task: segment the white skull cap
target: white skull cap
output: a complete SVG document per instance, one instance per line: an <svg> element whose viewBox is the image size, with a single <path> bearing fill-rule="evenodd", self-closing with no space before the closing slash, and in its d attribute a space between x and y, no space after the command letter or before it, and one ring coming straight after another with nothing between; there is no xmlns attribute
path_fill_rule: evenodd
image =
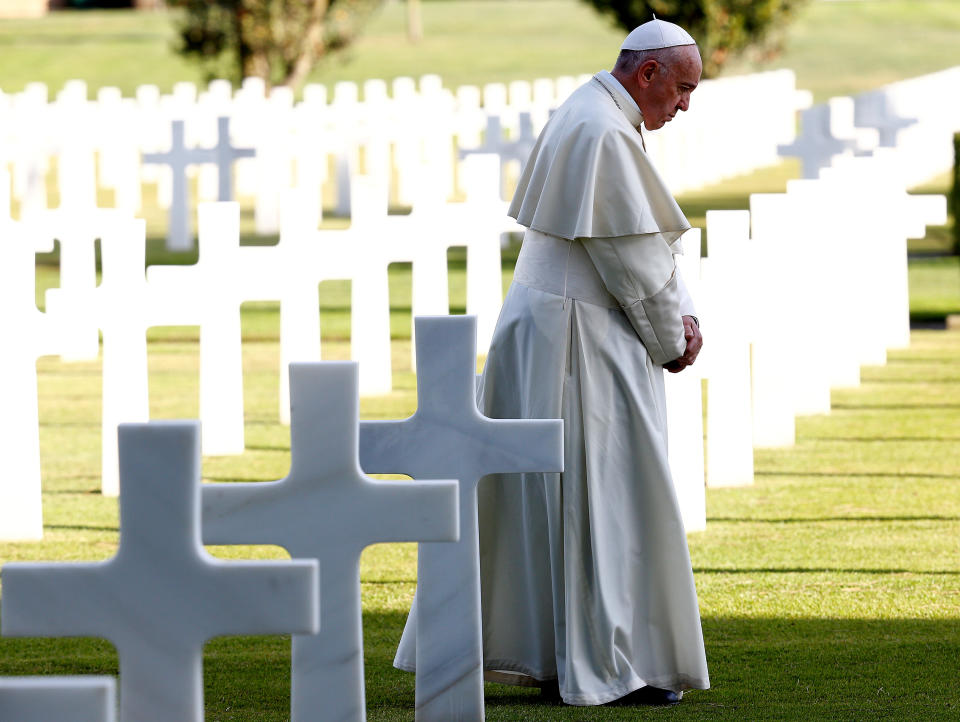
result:
<svg viewBox="0 0 960 722"><path fill-rule="evenodd" d="M663 48L697 44L692 36L679 26L675 24L657 19L654 14L654 19L637 27L628 35L622 45L620 50L651 50Z"/></svg>

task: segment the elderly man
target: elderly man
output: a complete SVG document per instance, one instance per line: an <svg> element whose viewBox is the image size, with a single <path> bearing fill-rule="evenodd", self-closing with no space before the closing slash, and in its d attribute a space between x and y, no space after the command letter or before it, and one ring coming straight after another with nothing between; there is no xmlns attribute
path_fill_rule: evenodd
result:
<svg viewBox="0 0 960 722"><path fill-rule="evenodd" d="M479 485L484 657L488 680L539 686L573 705L597 705L611 702L672 704L685 689L707 689L709 684L695 588L685 535L667 461L663 368L676 373L694 362L702 342L690 300L674 264L680 237L690 227L646 154L640 125L654 131L688 108L703 67L693 38L678 26L656 19L635 29L625 40L613 71L599 73L576 91L551 117L525 166L509 213L528 229L488 356L480 389L480 407L488 416L503 418L563 418L565 425L565 473L489 477Z"/></svg>

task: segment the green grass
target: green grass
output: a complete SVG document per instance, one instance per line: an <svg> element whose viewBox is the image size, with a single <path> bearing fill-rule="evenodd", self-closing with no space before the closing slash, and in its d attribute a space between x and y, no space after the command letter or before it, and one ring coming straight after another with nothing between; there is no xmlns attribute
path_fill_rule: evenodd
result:
<svg viewBox="0 0 960 722"><path fill-rule="evenodd" d="M543 705L528 691L487 684L487 713L490 720L615 720L661 718L791 719L956 719L960 693L948 680L960 650L960 499L955 492L960 476L960 332L915 331L911 349L892 353L887 366L864 368L861 388L834 392L832 414L799 419L796 447L756 452L757 481L753 488L708 490L708 531L689 536L713 689L690 694L672 711L601 708L584 709ZM38 363L46 538L33 544L0 544L0 560L94 560L114 554L117 538L117 501L99 496L99 362L69 364L45 358ZM363 556L362 569L369 720L412 720L413 678L390 667L416 580L414 544L372 546ZM289 697L288 639L281 637L233 637L211 641L205 652L207 720L286 720ZM241 457L204 457L203 479L256 481L283 477L289 466L288 430L276 424L278 318L275 306L244 314L245 329L255 325L257 341L244 344L247 450ZM116 654L103 640L0 639L0 675L117 673ZM155 418L193 417L197 412L197 344L187 333L150 342L151 415ZM363 418L400 418L415 410L414 378L409 369L409 339L398 338L394 350L395 393L362 401ZM286 553L274 547L214 547L218 556L283 558ZM347 358L347 344L325 335L325 358Z"/></svg>
<svg viewBox="0 0 960 722"><path fill-rule="evenodd" d="M611 66L624 33L586 4L575 0L458 0L458 2L423 2L424 41L411 45L405 34L405 6L401 3L388 3L376 13L357 42L343 54L326 60L311 76L311 81L327 83L439 73L449 86L584 73ZM810 2L787 29L786 52L772 63L740 63L727 73L785 67L796 69L799 86L811 90L818 101L833 95L857 93L890 82L959 64L960 3L949 0L883 0L866 2ZM74 76L86 79L92 88L115 84L129 95L140 83L155 83L167 92L177 80L201 81L201 71L175 54L175 36L168 12L135 13L130 11L74 11L54 13L40 20L2 20L0 24L0 86L8 92L20 90L29 81L45 81L55 90Z"/></svg>

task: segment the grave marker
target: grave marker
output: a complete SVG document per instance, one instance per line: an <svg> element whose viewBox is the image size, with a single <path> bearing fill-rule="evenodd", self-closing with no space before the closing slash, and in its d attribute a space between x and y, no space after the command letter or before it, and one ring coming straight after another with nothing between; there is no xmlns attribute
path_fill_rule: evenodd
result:
<svg viewBox="0 0 960 722"><path fill-rule="evenodd" d="M172 173L172 200L170 206L169 221L166 246L168 250L178 251L189 250L193 247L193 240L190 232L189 213L190 205L187 178L187 167L193 164L215 162L215 152L208 149L188 149L185 144L185 124L183 120L173 120L171 148L166 152L143 154L143 163L168 165Z"/></svg>
<svg viewBox="0 0 960 722"><path fill-rule="evenodd" d="M9 722L116 722L116 680L111 676L73 676L69 677L0 677L0 719Z"/></svg>
<svg viewBox="0 0 960 722"><path fill-rule="evenodd" d="M703 354L708 380L706 472L706 484L711 487L743 486L754 484L754 475L751 394L750 331L754 314L752 310L754 272L750 254L750 215L748 211L708 211L706 218L709 243L709 257L704 259L703 274L708 309L707 324L711 332Z"/></svg>
<svg viewBox="0 0 960 722"><path fill-rule="evenodd" d="M403 473L418 479L453 477L459 481L460 541L452 544L420 543L418 559L418 588L397 656L407 665L415 638L416 680L416 720L423 722L484 719L483 692L477 485L482 477L495 473L561 471L563 464L563 428L561 420L504 420L487 418L479 412L476 397L476 318L465 316L415 318L418 353L418 407L413 417L400 421L367 421L360 424L360 464L369 473Z"/></svg>
<svg viewBox="0 0 960 722"><path fill-rule="evenodd" d="M91 636L109 639L117 648L120 667L120 719L124 722L200 722L203 718L202 652L204 643L211 637L236 634L314 633L318 623L317 562L302 560L283 562L226 562L210 556L200 545L200 429L197 421L121 425L119 433L121 479L119 547L116 556L102 563L11 563L3 566L3 592L0 625L5 636Z"/></svg>
<svg viewBox="0 0 960 722"><path fill-rule="evenodd" d="M457 539L457 488L454 482L378 482L364 476L358 463L358 367L350 361L290 365L291 405L291 472L285 479L271 482L204 485L203 494L204 542L210 544L275 544L286 548L294 558L319 559L322 575L320 633L293 636L291 719L304 722L320 720L361 722L365 717L359 559L364 547L374 543L416 540L443 541Z"/></svg>
<svg viewBox="0 0 960 722"><path fill-rule="evenodd" d="M695 364L676 374L664 373L667 425L668 459L684 526L686 532L706 530L705 472L704 467L702 377L700 364ZM695 228L687 231L682 238L683 254L675 256L678 271L695 303L699 302L701 247L701 229Z"/></svg>

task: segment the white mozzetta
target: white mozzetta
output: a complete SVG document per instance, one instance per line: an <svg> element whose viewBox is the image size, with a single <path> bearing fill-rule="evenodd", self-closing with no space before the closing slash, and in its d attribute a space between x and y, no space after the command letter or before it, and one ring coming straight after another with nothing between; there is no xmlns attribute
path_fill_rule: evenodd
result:
<svg viewBox="0 0 960 722"><path fill-rule="evenodd" d="M310 364L291 364L291 472L285 479L270 482L204 485L203 493L204 541L209 544L274 544L286 548L294 558L319 559L323 580L320 595L320 634L294 636L292 646L292 691L291 718L296 721L361 722L365 717L359 564L362 549L373 543L417 540L450 542L458 537L456 482L380 482L364 476L358 463L358 369L354 362L326 362Z"/></svg>
<svg viewBox="0 0 960 722"><path fill-rule="evenodd" d="M369 473L403 473L418 479L457 478L460 489L460 540L454 544L421 543L418 558L418 588L397 659L407 669L413 661L412 646L415 638L416 693L416 719L420 722L476 721L484 718L478 531L477 485L482 477L493 473L562 471L563 461L562 420L503 420L486 418L478 411L476 399L476 319L467 315L415 318L418 365L418 406L415 415L402 421L367 421L360 424L360 464Z"/></svg>
<svg viewBox="0 0 960 722"><path fill-rule="evenodd" d="M3 566L2 633L6 636L91 636L109 639L118 649L120 672L120 719L124 722L200 722L203 718L202 650L205 641L220 635L314 633L318 623L318 573L316 561L264 562L226 562L210 556L201 545L200 514L200 429L196 421L122 425L119 430L121 482L119 550L111 560L94 563L13 563Z"/></svg>
<svg viewBox="0 0 960 722"><path fill-rule="evenodd" d="M12 722L116 722L116 682L113 677L99 676L77 677L0 677L0 720Z"/></svg>

